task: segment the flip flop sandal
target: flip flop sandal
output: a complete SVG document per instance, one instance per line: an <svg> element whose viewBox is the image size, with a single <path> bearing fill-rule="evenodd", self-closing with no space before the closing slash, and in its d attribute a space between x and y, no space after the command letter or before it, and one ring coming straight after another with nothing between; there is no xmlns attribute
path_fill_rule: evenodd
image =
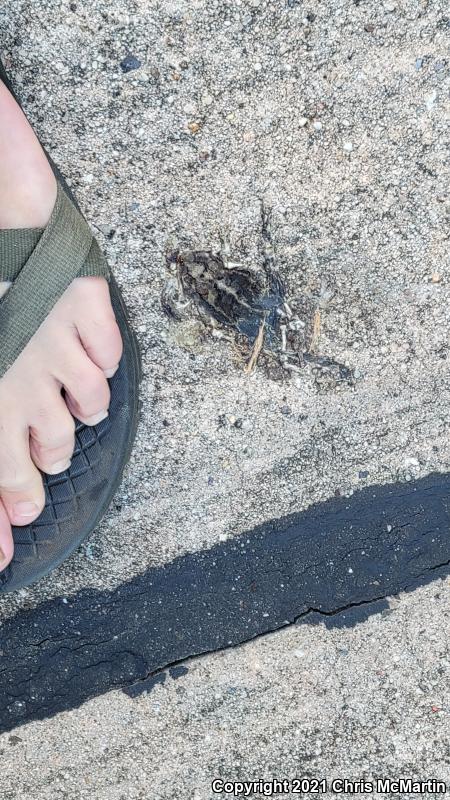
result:
<svg viewBox="0 0 450 800"><path fill-rule="evenodd" d="M43 475L46 503L41 515L28 526L12 528L15 548L12 562L0 574L0 592L9 592L31 584L52 570L71 554L100 521L112 499L131 451L138 421L138 390L141 372L137 342L128 322L126 309L120 291L92 234L78 207L75 199L59 171L47 156L58 182L57 200L48 225L44 230L14 230L0 231L0 280L12 281L10 289L0 302L0 378L19 355L73 279L80 276L102 275L108 278L112 303L123 341L123 355L117 372L110 381L111 399L108 417L97 425L89 427L76 420L76 444L70 468L59 475ZM0 60L0 78L18 101Z"/></svg>

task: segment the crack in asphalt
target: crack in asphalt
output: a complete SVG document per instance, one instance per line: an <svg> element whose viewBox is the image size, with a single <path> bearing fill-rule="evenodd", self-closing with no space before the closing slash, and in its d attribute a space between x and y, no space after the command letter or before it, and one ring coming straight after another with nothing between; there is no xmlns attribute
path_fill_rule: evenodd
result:
<svg viewBox="0 0 450 800"><path fill-rule="evenodd" d="M307 617L312 614L317 614L324 617L334 617L350 610L365 606L378 605L381 601L388 600L388 595L383 595L368 601L362 601L349 604L331 611L324 611L320 609L312 607L303 612L292 619L272 629L256 635L235 645L231 645L221 648L221 652L229 649L242 647L251 642L274 635L284 629L289 628L297 624L301 621L308 621ZM158 670L152 671L125 687L124 692L133 698L146 691L145 687L141 688L136 691L134 689L144 684L160 675L164 675L168 670L185 664L215 653L218 650L206 650L201 652L183 657L167 664Z"/></svg>

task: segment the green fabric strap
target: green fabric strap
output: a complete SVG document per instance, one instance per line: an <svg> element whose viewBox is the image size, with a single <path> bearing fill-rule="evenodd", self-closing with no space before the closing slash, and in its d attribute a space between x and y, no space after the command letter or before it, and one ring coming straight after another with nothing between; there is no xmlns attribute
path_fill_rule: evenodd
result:
<svg viewBox="0 0 450 800"><path fill-rule="evenodd" d="M107 263L87 223L58 183L57 199L49 223L45 229L12 230L0 231L0 281L12 281L12 285L0 303L0 378L9 369L69 285L76 277L99 275L108 277Z"/></svg>
<svg viewBox="0 0 450 800"><path fill-rule="evenodd" d="M0 230L0 281L14 281L37 245L43 233L43 229L12 229L10 230Z"/></svg>

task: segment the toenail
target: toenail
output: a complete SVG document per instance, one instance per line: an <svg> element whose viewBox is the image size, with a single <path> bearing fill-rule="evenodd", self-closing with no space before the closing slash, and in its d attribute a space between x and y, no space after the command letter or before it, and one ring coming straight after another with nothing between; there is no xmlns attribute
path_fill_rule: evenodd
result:
<svg viewBox="0 0 450 800"><path fill-rule="evenodd" d="M56 475L61 473L65 471L69 468L71 463L71 459L67 459L55 463L50 467L46 470L47 474L52 475Z"/></svg>
<svg viewBox="0 0 450 800"><path fill-rule="evenodd" d="M25 519L35 517L39 511L39 507L36 503L27 501L21 501L14 504L13 509L14 514L14 518L21 518Z"/></svg>
<svg viewBox="0 0 450 800"><path fill-rule="evenodd" d="M90 417L86 417L84 420L85 424L89 426L93 426L97 424L103 420L108 417L108 412L107 410L103 410L97 414Z"/></svg>
<svg viewBox="0 0 450 800"><path fill-rule="evenodd" d="M106 378L111 378L117 371L119 365L117 363L117 365L111 368L107 369L104 370L104 374Z"/></svg>
<svg viewBox="0 0 450 800"><path fill-rule="evenodd" d="M4 553L4 552L0 546L0 567L6 557Z"/></svg>

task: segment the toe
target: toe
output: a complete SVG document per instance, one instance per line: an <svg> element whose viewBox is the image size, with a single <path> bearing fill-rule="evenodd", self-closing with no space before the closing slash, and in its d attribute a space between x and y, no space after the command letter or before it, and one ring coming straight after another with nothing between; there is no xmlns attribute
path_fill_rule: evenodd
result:
<svg viewBox="0 0 450 800"><path fill-rule="evenodd" d="M111 304L109 288L105 278L83 278L79 281L88 281L88 300L85 311L77 320L77 330L84 348L90 359L94 364L104 371L106 377L112 377L118 366L122 353L122 339Z"/></svg>
<svg viewBox="0 0 450 800"><path fill-rule="evenodd" d="M12 558L14 549L10 521L4 505L0 502L0 573L8 565Z"/></svg>
<svg viewBox="0 0 450 800"><path fill-rule="evenodd" d="M32 459L37 467L47 474L58 474L69 468L74 448L74 439L75 425L74 420L65 403L55 382L53 390L46 399L36 405L33 415L30 421L30 451Z"/></svg>
<svg viewBox="0 0 450 800"><path fill-rule="evenodd" d="M28 427L24 428L13 424L7 426L2 425L0 431L0 496L12 525L26 525L38 517L44 506L45 500L45 495L40 473L32 462L29 449L29 438Z"/></svg>
<svg viewBox="0 0 450 800"><path fill-rule="evenodd" d="M110 389L103 371L91 361L79 343L77 349L73 348L68 356L67 365L62 376L61 381L65 391L65 400L71 414L87 425L93 425L97 424L108 415L108 411L110 400Z"/></svg>

